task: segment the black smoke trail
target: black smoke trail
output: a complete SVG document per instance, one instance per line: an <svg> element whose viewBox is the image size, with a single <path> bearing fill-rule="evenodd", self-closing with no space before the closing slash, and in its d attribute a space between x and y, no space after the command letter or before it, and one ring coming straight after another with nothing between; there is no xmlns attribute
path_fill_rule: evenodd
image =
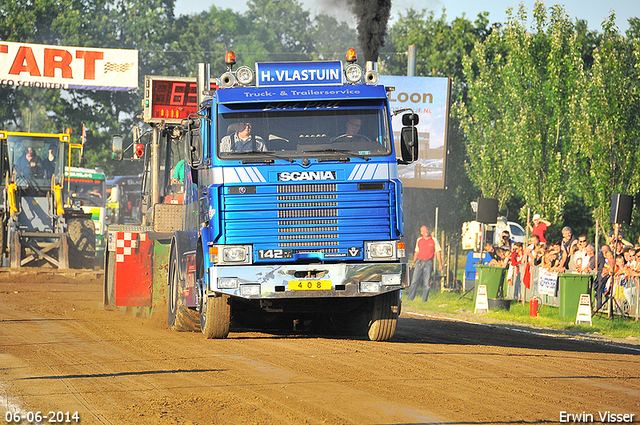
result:
<svg viewBox="0 0 640 425"><path fill-rule="evenodd" d="M356 15L357 23L358 41L364 53L365 61L377 61L381 47L383 47L387 29L387 24L390 16L391 6L391 0L347 0L352 8L352 12Z"/></svg>

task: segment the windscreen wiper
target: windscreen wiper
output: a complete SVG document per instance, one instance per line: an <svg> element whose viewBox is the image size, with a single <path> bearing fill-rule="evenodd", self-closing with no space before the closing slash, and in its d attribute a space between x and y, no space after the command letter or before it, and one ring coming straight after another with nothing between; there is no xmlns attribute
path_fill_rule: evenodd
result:
<svg viewBox="0 0 640 425"><path fill-rule="evenodd" d="M251 154L255 154L267 156L270 159L262 159L258 158L244 159L242 161L243 164L259 162L268 163L273 163L273 158L278 159L282 159L292 163L295 161L293 159L278 155L273 151L265 151L249 150L251 151L233 152L227 152L226 156L230 157L234 155L238 155L243 156Z"/></svg>
<svg viewBox="0 0 640 425"><path fill-rule="evenodd" d="M302 151L305 153L326 153L345 154L351 157L355 157L363 159L368 162L371 158L370 157L353 152L347 149L336 149L330 148L330 149L308 150Z"/></svg>

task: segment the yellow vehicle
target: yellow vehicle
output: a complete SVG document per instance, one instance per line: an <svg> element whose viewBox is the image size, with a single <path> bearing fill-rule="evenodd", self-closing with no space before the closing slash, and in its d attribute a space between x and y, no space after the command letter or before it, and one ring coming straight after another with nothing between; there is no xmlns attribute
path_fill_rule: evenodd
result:
<svg viewBox="0 0 640 425"><path fill-rule="evenodd" d="M62 191L65 146L69 145L70 135L65 133L53 134L0 131L0 148L3 159L0 168L3 177L2 188L5 202L0 207L0 239L2 265L14 267L47 265L62 269L72 267L84 267L84 259L95 257L95 233L70 233L68 229L93 226L90 215L77 208L71 206L65 207Z"/></svg>

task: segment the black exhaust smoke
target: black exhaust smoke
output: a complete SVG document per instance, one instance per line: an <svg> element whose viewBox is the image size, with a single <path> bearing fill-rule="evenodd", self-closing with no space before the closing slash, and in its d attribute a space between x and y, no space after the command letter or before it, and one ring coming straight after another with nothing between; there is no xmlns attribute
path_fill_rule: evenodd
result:
<svg viewBox="0 0 640 425"><path fill-rule="evenodd" d="M356 16L358 22L357 27L359 45L364 51L365 61L370 61L377 62L380 49L384 44L384 39L386 35L387 24L390 16L391 6L391 0L348 0L352 7L352 11Z"/></svg>

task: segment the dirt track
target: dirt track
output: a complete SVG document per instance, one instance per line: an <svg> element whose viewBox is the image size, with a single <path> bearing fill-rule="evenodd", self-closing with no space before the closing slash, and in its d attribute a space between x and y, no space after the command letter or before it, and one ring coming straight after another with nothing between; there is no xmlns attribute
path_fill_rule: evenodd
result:
<svg viewBox="0 0 640 425"><path fill-rule="evenodd" d="M383 343L312 335L245 332L232 332L227 340L206 340L200 333L176 333L168 330L164 318L144 319L101 309L101 282L95 281L13 277L0 280L0 411L2 424L7 410L79 412L81 424L317 424L359 424L428 423L462 424L559 423L561 412L593 414L595 423L601 423L598 412L634 414L634 423L640 419L640 348L539 335L403 313L393 342Z"/></svg>

